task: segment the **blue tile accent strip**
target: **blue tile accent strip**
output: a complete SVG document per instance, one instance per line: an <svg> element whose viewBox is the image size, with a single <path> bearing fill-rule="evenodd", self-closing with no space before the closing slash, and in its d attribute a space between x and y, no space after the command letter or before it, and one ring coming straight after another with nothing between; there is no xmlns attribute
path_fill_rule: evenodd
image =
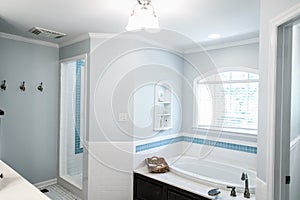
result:
<svg viewBox="0 0 300 200"><path fill-rule="evenodd" d="M81 59L76 61L76 87L75 108L75 154L83 153L83 148L80 147L80 121L81 103L81 67L84 67L84 60Z"/></svg>
<svg viewBox="0 0 300 200"><path fill-rule="evenodd" d="M136 152L139 152L154 148L161 147L159 146L164 146L166 145L175 143L183 141L183 137L185 136L180 136L178 137L172 138L159 141L147 143L146 144L138 145L136 147Z"/></svg>
<svg viewBox="0 0 300 200"><path fill-rule="evenodd" d="M205 145L219 147L217 148L222 148L232 150L250 153L255 154L257 154L257 147L250 146L224 142L217 141L204 139L196 138L185 136L179 136L179 137L168 139L163 140L155 142L139 145L136 146L136 152L139 152L158 147L163 146L174 143L183 141L186 142L191 142L193 143Z"/></svg>

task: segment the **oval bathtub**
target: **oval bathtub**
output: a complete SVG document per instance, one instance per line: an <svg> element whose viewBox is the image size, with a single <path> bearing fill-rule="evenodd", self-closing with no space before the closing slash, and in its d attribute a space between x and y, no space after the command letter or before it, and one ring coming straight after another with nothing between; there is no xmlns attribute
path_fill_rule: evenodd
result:
<svg viewBox="0 0 300 200"><path fill-rule="evenodd" d="M235 186L237 191L242 192L244 191L245 182L241 180L241 176L243 172L247 172L248 176L250 193L255 194L255 188L256 172L251 170L244 169L215 162L198 159L194 157L188 157L184 156L178 159L167 159L170 166L170 171L178 175L206 185L209 185L225 189L228 186Z"/></svg>

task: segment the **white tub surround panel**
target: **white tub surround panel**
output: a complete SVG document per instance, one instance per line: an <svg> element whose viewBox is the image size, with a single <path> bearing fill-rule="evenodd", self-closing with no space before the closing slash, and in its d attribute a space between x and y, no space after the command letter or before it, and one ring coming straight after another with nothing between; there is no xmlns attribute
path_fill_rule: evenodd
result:
<svg viewBox="0 0 300 200"><path fill-rule="evenodd" d="M267 193L266 194L267 189L267 185L268 186L266 182L263 181L257 177L256 178L256 189L255 194L257 198L255 199L264 200L268 200Z"/></svg>
<svg viewBox="0 0 300 200"><path fill-rule="evenodd" d="M229 149L225 148L221 148L214 146L204 145L196 143L188 142L184 142L183 147L182 145L183 151L184 156L190 156L207 160L213 162L217 162L222 163L233 166L238 166L238 167L251 170L256 171L256 165L257 153L251 153L238 150ZM257 144L255 142L239 141L241 140L235 141L230 139L211 137L203 135L195 135L187 133L183 133L184 136L202 139L207 139L212 141L221 142L237 145L253 147L257 147Z"/></svg>
<svg viewBox="0 0 300 200"><path fill-rule="evenodd" d="M132 187L133 177L132 173L133 169L133 142L90 142L88 152L88 174L88 184L93 186L88 188L88 200L96 200L100 197L103 199L117 200L124 199L132 199L132 193L133 189Z"/></svg>
<svg viewBox="0 0 300 200"><path fill-rule="evenodd" d="M200 159L195 157L181 156L183 157L173 159L171 158L167 160L170 165L171 171L172 172L182 177L207 185L224 189L227 189L227 186L232 186L236 187L236 191L240 192L244 192L244 182L240 179L243 172L247 173L249 182L249 187L250 193L255 193L255 184L256 172L248 169L244 169L237 166L232 166L225 163L216 161L212 161L205 159Z"/></svg>
<svg viewBox="0 0 300 200"><path fill-rule="evenodd" d="M35 187L6 164L2 161L0 159L0 172L3 173L4 178L0 180L0 199L7 200L21 200L19 199L26 200L51 200L41 192Z"/></svg>

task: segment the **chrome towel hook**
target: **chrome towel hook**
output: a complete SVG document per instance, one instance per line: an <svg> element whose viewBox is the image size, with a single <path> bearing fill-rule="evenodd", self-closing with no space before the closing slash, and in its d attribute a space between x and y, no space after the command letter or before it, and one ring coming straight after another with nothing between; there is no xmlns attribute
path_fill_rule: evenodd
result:
<svg viewBox="0 0 300 200"><path fill-rule="evenodd" d="M39 86L37 88L41 93L43 90L43 85L42 87L43 83L42 81Z"/></svg>
<svg viewBox="0 0 300 200"><path fill-rule="evenodd" d="M7 88L6 84L6 80L3 80L1 86L0 85L1 89L2 90L6 90L6 86Z"/></svg>
<svg viewBox="0 0 300 200"><path fill-rule="evenodd" d="M25 91L25 82L24 80L20 86L20 89L21 91Z"/></svg>

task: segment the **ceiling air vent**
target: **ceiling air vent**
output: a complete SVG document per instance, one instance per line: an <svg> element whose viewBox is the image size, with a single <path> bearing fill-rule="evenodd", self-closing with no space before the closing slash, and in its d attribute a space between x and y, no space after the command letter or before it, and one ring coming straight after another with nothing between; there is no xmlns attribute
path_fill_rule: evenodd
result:
<svg viewBox="0 0 300 200"><path fill-rule="evenodd" d="M30 32L35 35L38 36L49 38L56 39L66 36L66 34L55 31L54 31L47 29L38 27L34 27L29 30L29 32Z"/></svg>

